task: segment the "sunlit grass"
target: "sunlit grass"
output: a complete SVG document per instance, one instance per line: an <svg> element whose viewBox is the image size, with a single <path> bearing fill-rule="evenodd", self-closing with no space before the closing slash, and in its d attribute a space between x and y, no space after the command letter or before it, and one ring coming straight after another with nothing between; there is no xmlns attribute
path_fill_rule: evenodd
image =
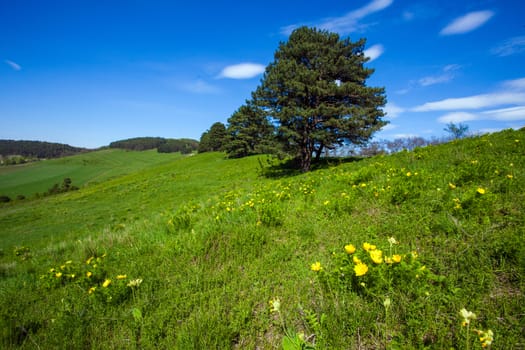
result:
<svg viewBox="0 0 525 350"><path fill-rule="evenodd" d="M52 197L0 206L1 239L0 244L1 341L5 348L235 348L400 349L423 348L518 348L523 345L525 299L523 295L525 258L524 235L524 131L507 131L497 134L321 168L311 173L277 178L262 178L257 157L228 161L220 154L202 154ZM461 310L475 310L475 324L467 330L462 324ZM101 260L97 270L92 268L97 258Z"/></svg>

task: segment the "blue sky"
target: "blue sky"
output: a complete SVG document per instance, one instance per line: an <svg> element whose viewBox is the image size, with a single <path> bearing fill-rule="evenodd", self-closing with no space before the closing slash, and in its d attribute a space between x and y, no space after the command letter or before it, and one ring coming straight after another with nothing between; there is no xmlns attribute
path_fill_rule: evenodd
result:
<svg viewBox="0 0 525 350"><path fill-rule="evenodd" d="M258 86L265 66L271 62L280 41L286 41L293 28L304 25L326 29L354 39L367 38L366 53L371 59L366 65L376 70L368 84L386 87L388 103L385 108L390 124L375 137L385 139L410 136L433 137L445 136L444 128L448 122L466 123L472 132L485 132L524 127L525 121L525 2L508 0L432 0L410 1L406 0L240 1L78 0L2 0L0 7L0 138L51 141L92 148L106 145L115 140L141 136L153 136L198 139L216 120L224 123Z"/></svg>

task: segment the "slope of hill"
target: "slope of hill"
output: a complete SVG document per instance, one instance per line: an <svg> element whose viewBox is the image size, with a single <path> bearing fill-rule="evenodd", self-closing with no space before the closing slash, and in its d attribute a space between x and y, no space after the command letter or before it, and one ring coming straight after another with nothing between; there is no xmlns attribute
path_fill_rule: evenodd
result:
<svg viewBox="0 0 525 350"><path fill-rule="evenodd" d="M130 152L122 150L112 149L91 152L73 156L32 163L19 166L0 167L0 194L14 198L19 195L29 196L38 193L45 192L55 184L61 184L64 178L70 178L77 187L92 183L102 182L110 178L120 176L156 165L172 161L180 158L181 154L159 154L154 150L139 152Z"/></svg>
<svg viewBox="0 0 525 350"><path fill-rule="evenodd" d="M292 176L261 177L259 162L264 163L264 156L226 161L221 153L203 154L152 167L58 196L0 206L0 292L0 340L5 348L177 348L184 349L223 348L344 349L479 348L492 342L495 348L510 349L523 347L525 302L524 181L525 130L504 132L396 154L329 166L309 173Z"/></svg>

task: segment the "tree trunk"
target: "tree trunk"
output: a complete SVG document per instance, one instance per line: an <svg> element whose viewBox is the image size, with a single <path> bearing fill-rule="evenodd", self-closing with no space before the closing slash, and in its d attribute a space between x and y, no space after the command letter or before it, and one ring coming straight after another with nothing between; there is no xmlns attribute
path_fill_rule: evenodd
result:
<svg viewBox="0 0 525 350"><path fill-rule="evenodd" d="M312 160L312 156L314 147L313 142L307 137L305 137L301 149L301 171L304 172L308 172L310 169Z"/></svg>
<svg viewBox="0 0 525 350"><path fill-rule="evenodd" d="M321 156L324 149L324 145L322 143L317 150L316 149L315 153L316 151L315 162L319 162Z"/></svg>

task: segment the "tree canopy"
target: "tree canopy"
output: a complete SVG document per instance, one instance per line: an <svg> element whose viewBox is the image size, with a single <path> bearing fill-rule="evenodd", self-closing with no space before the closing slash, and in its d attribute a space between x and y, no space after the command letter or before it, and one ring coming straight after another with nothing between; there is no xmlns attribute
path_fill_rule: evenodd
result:
<svg viewBox="0 0 525 350"><path fill-rule="evenodd" d="M224 146L226 142L226 128L224 124L220 122L215 122L211 127L211 128L202 134L199 143L198 152L222 151Z"/></svg>
<svg viewBox="0 0 525 350"><path fill-rule="evenodd" d="M75 147L65 144L36 141L28 141L24 140L20 141L10 140L0 140L0 156L6 156L17 155L26 157L45 158L54 158L77 154L78 153L87 151L87 149Z"/></svg>
<svg viewBox="0 0 525 350"><path fill-rule="evenodd" d="M176 139L156 137L139 137L115 141L110 143L109 147L114 148L137 151L142 151L156 148L159 153L167 153L180 152L183 154L188 154L198 149L198 141L191 139Z"/></svg>
<svg viewBox="0 0 525 350"><path fill-rule="evenodd" d="M252 95L253 103L267 117L275 122L277 139L288 153L299 158L301 169L307 172L310 168L313 156L320 157L324 149L331 149L345 143L362 144L387 123L381 119L385 115L381 108L386 102L384 88L370 87L365 84L374 70L363 66L368 59L363 54L365 39L353 43L349 38L341 39L338 34L312 28L302 27L295 30L290 36L288 42L281 43L274 56L274 61L267 67L260 85Z"/></svg>
<svg viewBox="0 0 525 350"><path fill-rule="evenodd" d="M236 111L232 115L228 120L227 137L226 143L224 148L230 158L235 158L248 156L250 155L271 152L273 142L274 128L273 126L261 111L248 102L248 103L242 106Z"/></svg>

